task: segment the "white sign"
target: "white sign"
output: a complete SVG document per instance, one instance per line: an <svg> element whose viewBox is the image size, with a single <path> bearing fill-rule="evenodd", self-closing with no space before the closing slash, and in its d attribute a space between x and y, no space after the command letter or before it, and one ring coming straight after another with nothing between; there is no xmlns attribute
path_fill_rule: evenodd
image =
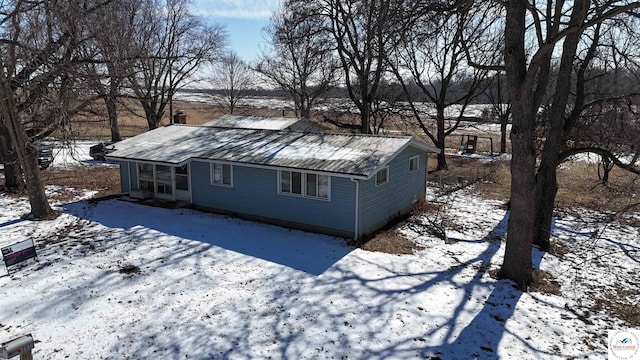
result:
<svg viewBox="0 0 640 360"><path fill-rule="evenodd" d="M640 330L632 329L624 329L620 330L608 330L608 359L613 360L613 359L630 360L640 360Z"/></svg>

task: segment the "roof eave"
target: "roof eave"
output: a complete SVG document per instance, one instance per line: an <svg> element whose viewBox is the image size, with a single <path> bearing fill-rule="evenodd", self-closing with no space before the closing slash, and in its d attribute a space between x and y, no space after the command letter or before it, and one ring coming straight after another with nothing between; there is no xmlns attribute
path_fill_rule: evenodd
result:
<svg viewBox="0 0 640 360"><path fill-rule="evenodd" d="M156 164L174 166L182 166L188 163L192 159L188 159L177 162L147 159L128 157L123 157L106 155L105 157L107 161L118 162L142 162Z"/></svg>
<svg viewBox="0 0 640 360"><path fill-rule="evenodd" d="M410 144L423 150L434 153L439 154L441 153L441 149L438 148L432 145L430 145L420 140L419 140L412 138L410 142Z"/></svg>
<svg viewBox="0 0 640 360"><path fill-rule="evenodd" d="M371 172L367 174L367 180L371 179L375 174L390 163L394 159L403 151L409 146L413 146L426 152L433 152L438 154L442 151L440 149L426 143L422 141L414 139L415 138L410 138L403 146L396 151L390 156L388 160L382 163L371 171Z"/></svg>

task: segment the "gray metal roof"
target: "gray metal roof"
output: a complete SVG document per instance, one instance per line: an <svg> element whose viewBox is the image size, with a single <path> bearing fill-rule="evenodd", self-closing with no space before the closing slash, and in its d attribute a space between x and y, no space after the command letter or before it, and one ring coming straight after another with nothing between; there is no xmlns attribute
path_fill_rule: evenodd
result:
<svg viewBox="0 0 640 360"><path fill-rule="evenodd" d="M203 126L208 126L232 128L254 129L275 130L283 130L298 122L301 119L290 117L270 117L258 116L236 115L227 114L203 124Z"/></svg>
<svg viewBox="0 0 640 360"><path fill-rule="evenodd" d="M211 160L283 168L290 168L349 175L370 178L406 147L411 145L426 151L439 152L437 148L410 137L398 137L348 134L313 133L182 125L172 125L159 128L122 141L115 144L116 151L108 155L109 160L144 161L177 165L182 165L193 159Z"/></svg>

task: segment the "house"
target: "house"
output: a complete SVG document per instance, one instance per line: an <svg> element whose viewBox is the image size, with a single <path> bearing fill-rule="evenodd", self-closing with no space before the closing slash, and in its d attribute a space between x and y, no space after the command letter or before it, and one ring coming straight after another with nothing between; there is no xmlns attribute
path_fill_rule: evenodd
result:
<svg viewBox="0 0 640 360"><path fill-rule="evenodd" d="M277 117L255 116L227 114L203 124L203 126L208 126L232 128L275 130L300 131L305 132L327 132L328 128L320 124L305 118L285 117Z"/></svg>
<svg viewBox="0 0 640 360"><path fill-rule="evenodd" d="M108 155L108 159L120 163L121 191L135 197L148 196L166 200L187 202L195 207L284 226L356 239L382 227L394 217L409 211L413 204L425 197L428 153L440 150L421 141L408 137L318 133L180 125L176 124L159 128L116 143L116 150Z"/></svg>

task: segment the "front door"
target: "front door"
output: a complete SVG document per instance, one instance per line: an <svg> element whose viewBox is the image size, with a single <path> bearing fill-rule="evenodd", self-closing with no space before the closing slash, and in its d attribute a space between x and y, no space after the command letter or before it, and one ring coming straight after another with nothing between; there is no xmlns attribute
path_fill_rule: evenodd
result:
<svg viewBox="0 0 640 360"><path fill-rule="evenodd" d="M181 201L185 201L190 202L189 179L189 165L185 164L184 166L179 167L175 167L174 175L175 191L175 200Z"/></svg>

